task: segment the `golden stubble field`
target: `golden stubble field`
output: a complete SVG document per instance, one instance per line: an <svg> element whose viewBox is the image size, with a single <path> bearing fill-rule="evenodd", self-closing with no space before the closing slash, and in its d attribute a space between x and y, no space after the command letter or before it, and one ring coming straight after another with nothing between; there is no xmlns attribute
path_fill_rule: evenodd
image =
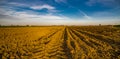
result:
<svg viewBox="0 0 120 59"><path fill-rule="evenodd" d="M43 26L41 27L1 27L0 30L0 59L120 59L120 30L119 28L115 28L110 26Z"/></svg>

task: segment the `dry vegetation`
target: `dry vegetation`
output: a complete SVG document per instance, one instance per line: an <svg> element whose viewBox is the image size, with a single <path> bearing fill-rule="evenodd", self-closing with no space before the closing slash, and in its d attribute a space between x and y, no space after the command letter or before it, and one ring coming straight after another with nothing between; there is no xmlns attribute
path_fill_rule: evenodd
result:
<svg viewBox="0 0 120 59"><path fill-rule="evenodd" d="M119 28L115 28L110 26L49 26L51 27L45 26L47 27L8 27L0 28L0 59L120 59L120 30Z"/></svg>

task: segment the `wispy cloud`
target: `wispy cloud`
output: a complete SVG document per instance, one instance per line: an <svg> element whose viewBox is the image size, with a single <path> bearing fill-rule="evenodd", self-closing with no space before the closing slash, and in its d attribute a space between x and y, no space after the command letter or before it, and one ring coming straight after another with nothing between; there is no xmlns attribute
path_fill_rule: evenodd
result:
<svg viewBox="0 0 120 59"><path fill-rule="evenodd" d="M13 24L11 23L16 24L36 24L37 23L42 25L43 23L46 24L55 24L56 21L56 25L58 22L58 24L63 22L65 20L69 18L65 16L60 16L52 14L55 12L58 12L55 7L52 6L48 4L43 4L35 5L37 4L31 5L30 4L28 5L24 3L12 2L9 3L5 3L7 4L3 6L4 5L0 5L0 24ZM42 15L42 12L38 12L34 10L44 10L42 9L47 9L47 12L49 13L43 13ZM30 10L26 9L23 10L23 11L18 11L19 9L15 9L17 8L21 7L19 8L23 7L22 8L30 8ZM20 9L21 10L23 9Z"/></svg>
<svg viewBox="0 0 120 59"><path fill-rule="evenodd" d="M3 12L1 13L0 14L1 18L0 16L0 22L4 22L0 24L13 24L11 23L16 24L36 24L37 23L39 25L43 25L47 24L45 25L52 24L61 24L65 21L64 20L70 19L68 17L62 16L58 16L51 14L47 14L41 15L36 13L32 13L28 11L20 12L14 10L8 11L7 12L9 13L2 15L4 14L2 13L6 11L1 11ZM17 23L14 23L15 22Z"/></svg>
<svg viewBox="0 0 120 59"><path fill-rule="evenodd" d="M89 16L84 12L80 10L79 11L83 16L85 19L91 19L93 18Z"/></svg>
<svg viewBox="0 0 120 59"><path fill-rule="evenodd" d="M29 6L29 5L21 3L13 2L9 2L11 3L6 3L10 5L17 6L25 7Z"/></svg>
<svg viewBox="0 0 120 59"><path fill-rule="evenodd" d="M17 17L29 19L32 18L33 20L36 19L47 20L49 20L56 19L54 20L65 19L62 17L49 14L43 15L34 14L30 14L25 12L16 12L14 16Z"/></svg>
<svg viewBox="0 0 120 59"><path fill-rule="evenodd" d="M17 7L18 9L22 10L22 8L24 9L24 8L28 8L33 10L43 10L43 9L46 9L46 12L48 12L48 13L52 13L52 12L60 12L58 10L56 10L56 7L52 6L48 4L25 4L25 3L19 3L19 2L10 2L10 3L5 3L6 5L0 5L0 6L4 6L4 8L6 8L6 9L11 9L11 8L16 9ZM21 7L23 7L21 8ZM20 8L21 8L21 9Z"/></svg>
<svg viewBox="0 0 120 59"><path fill-rule="evenodd" d="M51 10L55 9L55 7L45 4L43 5L39 5L38 7L38 5L30 7L31 8L36 10L40 10L45 9Z"/></svg>
<svg viewBox="0 0 120 59"><path fill-rule="evenodd" d="M64 19L64 17L60 16L56 16L52 14L47 13L49 14L44 14L42 15L35 12L27 11L20 11L10 10L6 12L8 13L4 13L7 11L3 10L0 10L0 14L7 15L7 16L11 16L19 18L24 18L28 19L31 18L36 19L36 18L49 20L54 19L58 20L59 19Z"/></svg>
<svg viewBox="0 0 120 59"><path fill-rule="evenodd" d="M36 10L40 10L47 9L47 12L51 13L52 12L58 12L58 10L56 10L56 8L50 5L46 4L42 5L31 6L30 8Z"/></svg>
<svg viewBox="0 0 120 59"><path fill-rule="evenodd" d="M44 9L51 10L55 10L55 7L52 6L47 4L38 4L40 5L33 4L35 5L31 4L27 4L15 2L11 2L9 3L5 3L8 4L9 7L9 5L14 6L22 7L26 7L36 10L40 10Z"/></svg>

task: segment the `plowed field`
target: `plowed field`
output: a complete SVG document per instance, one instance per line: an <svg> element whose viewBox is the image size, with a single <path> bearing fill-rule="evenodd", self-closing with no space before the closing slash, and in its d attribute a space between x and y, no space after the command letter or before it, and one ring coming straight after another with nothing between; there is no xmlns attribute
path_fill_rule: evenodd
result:
<svg viewBox="0 0 120 59"><path fill-rule="evenodd" d="M45 26L43 27L10 27L0 28L0 59L120 59L120 30L119 28L115 28L110 26Z"/></svg>

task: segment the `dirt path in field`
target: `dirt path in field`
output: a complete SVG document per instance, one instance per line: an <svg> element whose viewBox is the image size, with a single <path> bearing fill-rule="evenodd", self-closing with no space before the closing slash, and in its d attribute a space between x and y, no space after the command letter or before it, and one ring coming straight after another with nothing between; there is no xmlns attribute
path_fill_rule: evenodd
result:
<svg viewBox="0 0 120 59"><path fill-rule="evenodd" d="M70 49L69 49L67 44L68 36L67 28L65 28L64 31L64 38L63 36L64 42L63 47L68 58L68 59L72 59L72 56L70 52Z"/></svg>

